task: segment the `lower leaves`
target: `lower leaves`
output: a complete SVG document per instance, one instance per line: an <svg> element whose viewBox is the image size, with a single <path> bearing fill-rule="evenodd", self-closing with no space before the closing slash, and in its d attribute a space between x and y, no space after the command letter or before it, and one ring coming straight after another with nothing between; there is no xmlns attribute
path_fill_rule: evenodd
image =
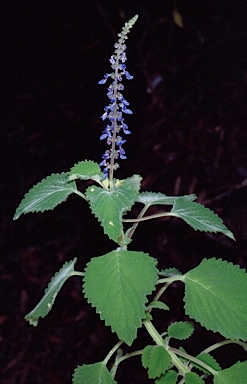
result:
<svg viewBox="0 0 247 384"><path fill-rule="evenodd" d="M134 252L118 249L105 255L92 259L87 265L85 272L83 291L90 304L95 307L101 318L107 325L111 326L112 331L116 332L120 340L123 340L126 344L130 345L136 337L137 329L142 325L142 320L145 316L145 305L147 301L147 295L153 291L157 282L157 278L156 260L152 258L147 254L140 252Z"/></svg>
<svg viewBox="0 0 247 384"><path fill-rule="evenodd" d="M72 383L75 384L117 384L117 382L113 379L108 370L104 362L98 362L98 363L87 365L78 366L75 370L73 376Z"/></svg>

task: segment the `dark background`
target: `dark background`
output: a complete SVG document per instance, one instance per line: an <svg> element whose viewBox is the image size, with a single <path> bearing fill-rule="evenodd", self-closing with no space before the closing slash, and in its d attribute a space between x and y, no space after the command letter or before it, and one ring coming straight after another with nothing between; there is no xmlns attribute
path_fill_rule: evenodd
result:
<svg viewBox="0 0 247 384"><path fill-rule="evenodd" d="M113 45L125 21L138 13L140 18L129 36L127 52L128 59L127 66L135 80L126 83L125 95L134 114L126 118L132 133L125 146L128 160L121 162L117 177L124 178L136 173L143 177L143 189L157 191L172 195L196 193L200 202L216 211L236 236L236 243L221 235L195 233L183 222L173 219L142 223L129 249L146 251L159 260L159 268L174 266L185 272L199 264L204 257L219 257L246 267L247 222L246 189L247 172L246 95L247 74L246 55L247 32L246 28L247 6L245 0L225 1L209 0L171 1L151 0L116 1L110 0L18 1L8 0L0 4L1 68L1 106L0 157L1 168L0 191L1 195L0 324L0 367L3 384L66 384L71 382L71 375L77 364L98 362L104 358L117 339L104 325L82 296L80 278L72 277L62 289L51 313L34 329L23 318L39 301L50 278L66 261L78 257L77 269L82 271L91 257L103 254L114 249L114 244L105 238L97 221L92 217L86 204L75 195L51 212L23 216L13 223L12 217L21 199L31 186L53 172L67 171L78 160L91 159L99 163L107 145L98 139L105 124L99 119L107 102L105 86L98 86L97 82L110 70L109 58L113 51ZM160 331L176 318L183 321L182 299L183 295L182 285L171 287L166 302L175 305L171 314L162 313L156 323ZM144 383L149 382L138 357L120 365L117 377L119 383ZM189 352L196 353L222 337L206 331L197 326L198 334L183 345ZM224 368L245 357L239 347L230 348L214 353ZM152 341L142 329L139 334L143 341L134 342L132 349L124 347L125 351L135 350ZM183 29L174 22L173 12L176 8L183 19Z"/></svg>

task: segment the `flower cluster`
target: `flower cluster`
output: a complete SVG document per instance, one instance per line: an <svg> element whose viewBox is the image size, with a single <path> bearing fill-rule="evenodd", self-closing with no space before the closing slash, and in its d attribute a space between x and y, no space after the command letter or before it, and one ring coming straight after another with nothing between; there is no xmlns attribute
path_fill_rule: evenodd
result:
<svg viewBox="0 0 247 384"><path fill-rule="evenodd" d="M107 82L108 78L112 78L112 82L108 88L107 96L110 100L110 104L104 108L104 112L101 117L104 122L107 118L110 121L103 131L102 135L100 136L100 140L106 139L107 143L110 147L110 149L106 150L102 157L103 159L99 165L103 167L103 179L109 177L112 181L114 169L115 171L120 165L114 161L118 159L126 159L125 151L122 146L126 142L121 135L121 129L126 136L131 133L129 130L127 125L124 121L124 114L132 114L132 111L128 107L130 103L126 100L121 92L124 88L122 81L124 75L129 80L134 78L126 69L126 65L125 63L127 59L125 51L126 49L125 41L128 37L127 35L139 16L137 15L124 25L121 33L118 34L119 38L118 42L114 46L114 53L110 58L110 62L113 72L104 74L104 78L97 84L103 84Z"/></svg>

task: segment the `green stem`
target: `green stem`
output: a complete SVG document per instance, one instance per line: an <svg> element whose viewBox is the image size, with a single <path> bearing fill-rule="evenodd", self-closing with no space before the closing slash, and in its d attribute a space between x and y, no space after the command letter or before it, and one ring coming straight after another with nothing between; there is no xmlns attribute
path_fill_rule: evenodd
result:
<svg viewBox="0 0 247 384"><path fill-rule="evenodd" d="M73 192L84 199L84 200L88 201L88 200L85 195L78 190L74 190Z"/></svg>
<svg viewBox="0 0 247 384"><path fill-rule="evenodd" d="M134 232L136 229L140 221L140 220L143 216L149 207L149 205L145 205L139 214L135 221L134 225L130 229L128 233L127 237L131 238L133 236Z"/></svg>
<svg viewBox="0 0 247 384"><path fill-rule="evenodd" d="M222 346L233 343L237 344L242 347L246 350L247 348L247 343L235 340L226 340L219 342L207 348L200 353L209 353L214 350Z"/></svg>
<svg viewBox="0 0 247 384"><path fill-rule="evenodd" d="M84 272L74 271L71 276L83 276L81 277L85 276L85 273Z"/></svg>
<svg viewBox="0 0 247 384"><path fill-rule="evenodd" d="M183 376L186 374L184 373L190 372L189 368L185 365L182 362L170 348L170 347L164 344L164 340L163 339L151 322L152 321L144 320L143 323L147 330L150 335L158 346L161 346L165 348L169 353L171 357L172 362Z"/></svg>
<svg viewBox="0 0 247 384"><path fill-rule="evenodd" d="M137 350L139 351L135 351L120 357L120 358L117 359L113 365L110 372L113 378L115 377L116 373L117 370L120 363L129 358L137 356L142 354L143 350Z"/></svg>
<svg viewBox="0 0 247 384"><path fill-rule="evenodd" d="M137 221L139 222L153 219L158 218L170 216L176 216L174 215L170 212L164 212L162 213L152 215L134 219L125 219L122 221L127 222L137 222Z"/></svg>
<svg viewBox="0 0 247 384"><path fill-rule="evenodd" d="M111 357L117 350L121 345L124 342L120 340L109 352L103 361L105 365L106 365Z"/></svg>

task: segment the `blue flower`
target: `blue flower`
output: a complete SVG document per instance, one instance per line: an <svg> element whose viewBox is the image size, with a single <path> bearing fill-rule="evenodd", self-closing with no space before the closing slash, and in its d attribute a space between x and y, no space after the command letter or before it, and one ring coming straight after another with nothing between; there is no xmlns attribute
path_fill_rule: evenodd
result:
<svg viewBox="0 0 247 384"><path fill-rule="evenodd" d="M110 77L112 81L107 90L107 96L110 100L110 104L104 108L104 112L100 119L104 120L108 119L109 123L100 136L100 140L107 139L107 144L111 146L110 150L106 150L102 157L103 159L99 165L103 168L103 179L109 177L111 182L113 178L113 171L119 168L119 164L114 161L119 158L126 159L125 151L122 147L126 140L118 133L122 130L124 134L128 135L131 134L126 123L125 124L123 114L132 114L133 112L128 108L129 103L120 92L124 90L124 85L122 84L123 76L128 80L134 79L133 77L126 69L126 65L127 57L125 52L126 48L125 41L130 30L136 21L138 17L137 15L124 25L121 33L118 34L119 38L118 42L114 44L114 53L109 59L113 72L105 74L103 79L98 82L98 84L105 84Z"/></svg>

